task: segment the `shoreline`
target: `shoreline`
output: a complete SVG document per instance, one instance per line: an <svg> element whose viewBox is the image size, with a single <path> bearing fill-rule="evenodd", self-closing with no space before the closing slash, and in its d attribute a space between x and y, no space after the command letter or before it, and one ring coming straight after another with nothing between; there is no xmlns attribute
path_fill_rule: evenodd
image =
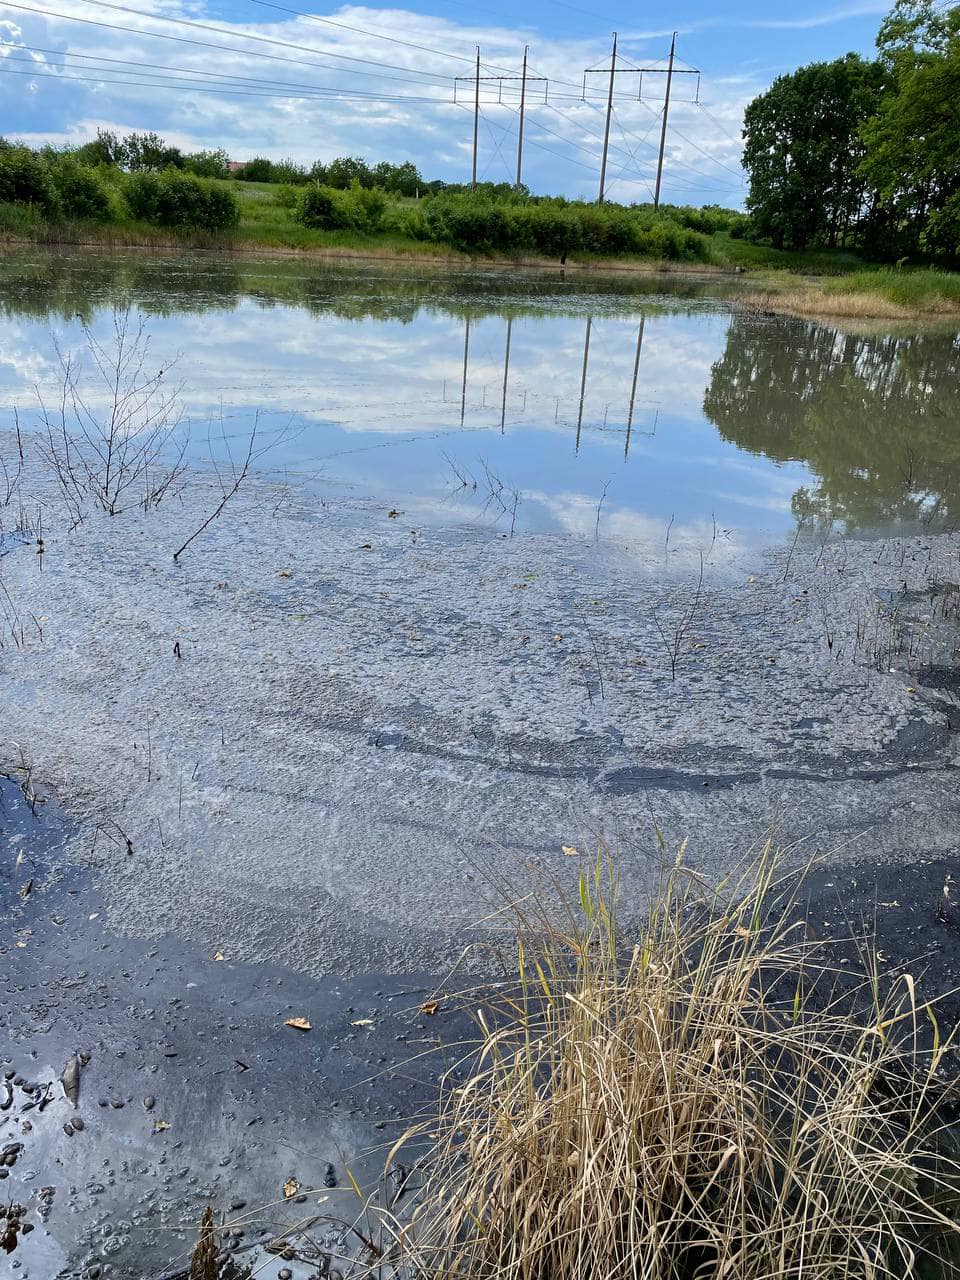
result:
<svg viewBox="0 0 960 1280"><path fill-rule="evenodd" d="M112 235L53 238L4 234L0 237L0 254L31 246L51 252L62 250L90 250L109 253L134 251L194 253L250 259L266 257L322 263L370 263L462 272L517 271L555 272L560 277L610 275L661 277L723 281L754 288L727 301L765 314L831 322L844 321L942 322L960 318L960 302L941 297L916 306L903 305L874 290L839 291L825 287L810 273L787 269L751 271L742 267L655 259L570 259L563 263L530 254L511 258L462 253L456 251L404 252L373 245L365 249L334 245L297 248L252 242L203 243L207 237L161 233L129 239Z"/></svg>

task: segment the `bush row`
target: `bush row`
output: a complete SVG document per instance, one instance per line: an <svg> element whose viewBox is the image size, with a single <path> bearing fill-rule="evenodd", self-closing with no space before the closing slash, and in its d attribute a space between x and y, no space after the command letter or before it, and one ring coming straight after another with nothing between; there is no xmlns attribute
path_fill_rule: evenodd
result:
<svg viewBox="0 0 960 1280"><path fill-rule="evenodd" d="M82 164L73 155L37 153L0 142L0 202L31 207L48 221L71 220L110 222L119 220L125 215L163 227L191 228L215 231L231 229L239 222L239 203L229 188L172 169L161 173L142 172L109 179L101 169Z"/></svg>
<svg viewBox="0 0 960 1280"><path fill-rule="evenodd" d="M553 202L527 202L505 203L471 195L437 196L416 206L387 206L380 193L355 186L346 192L318 186L302 192L294 215L305 226L327 230L350 229L368 232L389 228L418 240L446 244L459 249L509 253L528 252L554 258L579 251L601 255L639 255L670 259L709 260L712 250L706 236L669 218L620 207Z"/></svg>

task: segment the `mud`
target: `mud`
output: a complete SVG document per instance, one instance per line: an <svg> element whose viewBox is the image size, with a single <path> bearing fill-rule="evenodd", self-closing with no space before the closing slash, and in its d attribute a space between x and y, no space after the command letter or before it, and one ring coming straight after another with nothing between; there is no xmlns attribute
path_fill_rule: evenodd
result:
<svg viewBox="0 0 960 1280"><path fill-rule="evenodd" d="M343 1194L346 1166L375 1181L400 1122L428 1098L458 1027L418 1013L423 996L450 965L490 972L503 930L491 913L507 894L574 878L602 840L620 859L625 914L641 913L666 848L689 839L689 860L709 878L724 874L772 830L796 862L822 851L809 914L829 933L853 915L875 916L885 965L919 961L932 988L945 992L960 970L960 932L941 891L958 855L957 708L950 681L957 645L958 536L812 539L759 551L693 532L601 540L410 523L380 504L279 487L266 475L255 478L177 565L171 553L209 511L213 484L198 473L159 511L90 516L71 530L41 473L28 476L26 510L43 512L43 555L29 519L4 554L3 711L3 947L5 1088L0 1084L0 1144L10 1198L34 1228L2 1266L23 1277L144 1277L175 1272L203 1204L242 1219L246 1208L279 1200L289 1178L316 1190L287 1210L322 1213L321 1197ZM68 1060L85 1055L76 1112L58 1082ZM270 1239L277 1226L240 1221L239 1246ZM438 1050L412 1074L400 1065L421 1048ZM309 1276L318 1260L267 1262ZM313 1028L302 1034L283 1024L303 1015Z"/></svg>

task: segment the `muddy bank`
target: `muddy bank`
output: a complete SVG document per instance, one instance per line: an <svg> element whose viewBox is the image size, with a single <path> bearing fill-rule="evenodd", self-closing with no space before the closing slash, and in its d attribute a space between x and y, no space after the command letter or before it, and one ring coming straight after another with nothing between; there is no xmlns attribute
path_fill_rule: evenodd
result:
<svg viewBox="0 0 960 1280"><path fill-rule="evenodd" d="M49 792L35 808L25 798L17 780L0 779L0 839L5 930L0 959L4 995L0 1055L0 1202L23 1207L14 1248L0 1265L0 1274L62 1280L175 1275L184 1267L206 1203L232 1225L229 1240L239 1259L273 1277L284 1265L299 1279L330 1265L329 1252L351 1247L328 1219L351 1218L359 1206L346 1169L370 1192L384 1177L387 1151L416 1111L432 1098L437 1072L451 1063L453 1050L434 1047L463 1035L464 1022L443 1005L429 1018L418 1010L434 990L434 980L420 974L394 979L373 975L316 982L267 963L247 967L226 954L205 952L186 937L149 943L116 936L89 878L64 861L70 830ZM328 1240L325 1260L298 1231L277 1244L285 1229L310 1220L313 1241ZM287 1027L288 1018L306 1018L308 1032Z"/></svg>
<svg viewBox="0 0 960 1280"><path fill-rule="evenodd" d="M505 929L496 913L506 894L569 883L602 841L619 857L625 914L640 913L661 869L661 851L688 839L691 865L716 881L773 828L796 863L823 852L810 892L810 922L829 937L875 915L884 965L918 961L932 990L949 990L960 967L958 920L944 887L958 857L958 535L853 540L822 535L758 549L715 527L636 536L613 521L602 539L425 522L390 505L327 494L319 484L254 476L177 564L172 553L209 514L217 482L197 470L156 511L90 512L73 528L49 474L32 464L2 546L3 793L4 1010L0 1137L11 1195L33 1227L12 1257L21 1275L138 1277L174 1268L205 1202L230 1215L273 1200L289 1178L318 1191L292 1209L322 1213L321 1196L342 1191L346 1166L379 1176L383 1144L424 1100L459 1031L446 1014L421 1015L422 996L454 964L491 974ZM81 1058L80 1109L71 1107L58 1083L67 1061ZM440 1038L441 1048L411 1072L402 1063ZM317 1260L269 1262L306 1278ZM277 1227L240 1222L242 1248L254 1232ZM309 1033L286 1027L288 1017L307 1017ZM51 799L28 804L33 785Z"/></svg>
<svg viewBox="0 0 960 1280"><path fill-rule="evenodd" d="M244 961L274 960L314 976L360 970L402 972L448 965L494 905L493 883L525 884L546 869L574 877L562 846L590 849L602 837L625 855L627 895L640 902L658 869L657 828L672 844L688 836L705 873L717 874L774 823L787 843L812 839L847 861L864 852L894 862L952 851L957 823L955 715L949 693L925 686L910 667L932 663L935 632L918 621L914 641L903 610L878 610L878 591L955 581L957 537L802 545L760 553L706 545L701 585L695 546L660 547L412 525L373 503L329 500L308 489L282 503L268 483L253 485L178 565L171 552L207 508L210 490L197 479L169 509L111 519L94 516L69 533L46 526L42 570L32 544L4 557L4 582L19 612L21 633L2 650L6 736L26 749L37 777L55 786L79 832L69 856L95 873L112 927L139 937L185 936Z"/></svg>

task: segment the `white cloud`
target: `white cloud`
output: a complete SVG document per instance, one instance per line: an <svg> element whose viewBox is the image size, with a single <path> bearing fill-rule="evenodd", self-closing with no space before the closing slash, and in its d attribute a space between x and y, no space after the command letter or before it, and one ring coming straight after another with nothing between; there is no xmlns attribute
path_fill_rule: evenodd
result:
<svg viewBox="0 0 960 1280"><path fill-rule="evenodd" d="M189 148L223 146L238 160L260 152L307 162L345 152L414 159L426 176L467 177L473 129L469 107L454 103L455 76L471 74L475 45L481 44L484 75L517 74L525 42L531 44L531 74L549 79L548 102L543 103L543 82L530 83L525 176L535 189L595 195L603 127L601 77L594 77L586 102L580 100L582 68L609 58L607 39L552 38L525 27L452 20L402 10L344 6L331 15L335 26L261 9L264 21L240 23L210 16L202 0L133 0L147 16L76 0L57 0L57 12L89 21L24 13L2 28L0 38L22 45L74 55L66 61L51 53L37 54L49 78L37 77L38 101L18 135L29 141L82 141L99 127L154 129ZM762 85L751 75L721 78L707 85L714 123L678 88L673 99L666 174L666 198L737 203L742 189L737 138L743 106ZM624 80L611 146L610 171L615 199L646 199L655 169L658 101L639 103ZM483 83L479 170L485 178L513 180L519 84L515 81ZM663 35L644 31L622 41L623 56L649 62L665 55ZM22 80L0 77L0 106L14 105ZM662 77L645 79L644 92L662 93ZM169 78L171 84L128 83L150 75ZM203 24L202 28L177 25L183 19ZM3 54L25 54L0 45ZM91 18L115 27L90 25Z"/></svg>

